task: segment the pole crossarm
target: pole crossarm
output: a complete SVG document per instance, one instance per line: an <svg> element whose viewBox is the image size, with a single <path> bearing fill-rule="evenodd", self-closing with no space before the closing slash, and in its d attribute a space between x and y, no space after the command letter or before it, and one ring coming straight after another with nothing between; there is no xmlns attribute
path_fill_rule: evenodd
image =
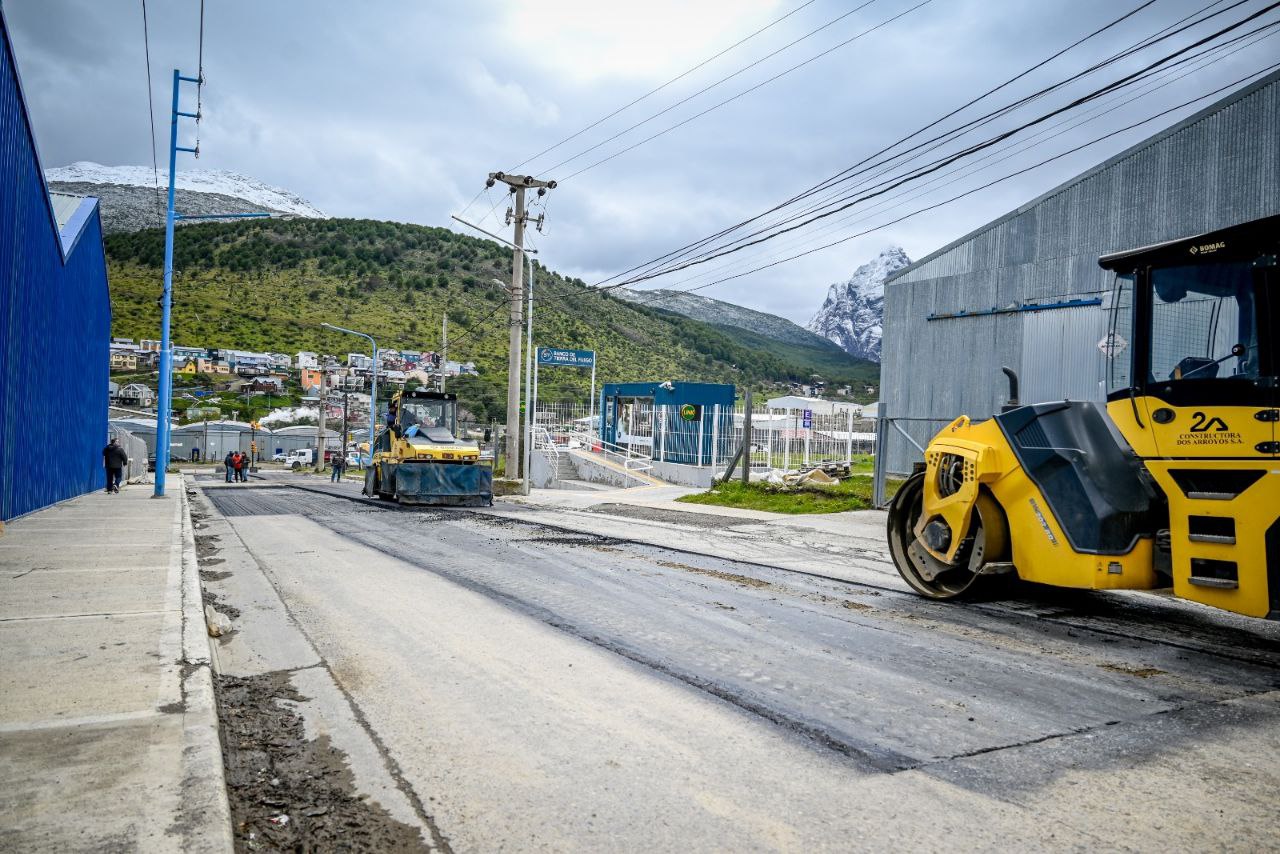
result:
<svg viewBox="0 0 1280 854"><path fill-rule="evenodd" d="M557 181L539 179L524 175L508 175L502 172L493 172L489 174L486 186L492 186L497 182L503 182L514 188L535 188L556 189Z"/></svg>

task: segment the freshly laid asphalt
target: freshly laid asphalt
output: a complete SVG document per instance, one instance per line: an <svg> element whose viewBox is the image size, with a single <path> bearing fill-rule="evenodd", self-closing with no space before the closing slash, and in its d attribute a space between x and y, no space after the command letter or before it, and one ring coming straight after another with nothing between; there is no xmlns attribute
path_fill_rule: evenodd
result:
<svg viewBox="0 0 1280 854"><path fill-rule="evenodd" d="M324 665L385 767L380 783L394 814L420 819L430 844L461 849L867 849L895 845L936 847L1267 849L1280 840L1272 815L1280 793L1280 628L1155 598L1023 589L1009 601L938 605L910 596L866 548L855 572L825 572L830 553L805 573L795 544L785 566L727 559L744 540L699 518L671 519L645 512L645 538L626 537L632 511L599 512L600 524L572 527L577 515L527 509L497 515L455 510L399 510L282 486L225 488L210 484L205 497L221 516L220 554L238 569L205 587L245 612L240 632L225 643L223 654L266 669L275 650L307 640L284 670Z"/></svg>

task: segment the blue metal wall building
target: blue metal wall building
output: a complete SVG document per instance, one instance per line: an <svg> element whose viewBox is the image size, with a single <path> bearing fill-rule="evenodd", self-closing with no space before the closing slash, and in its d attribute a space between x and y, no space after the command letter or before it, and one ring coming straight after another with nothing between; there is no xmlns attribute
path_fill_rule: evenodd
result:
<svg viewBox="0 0 1280 854"><path fill-rule="evenodd" d="M885 283L881 418L934 419L886 424L882 455L887 473L906 473L921 454L896 431L900 428L922 446L944 423L963 413L981 419L993 414L1008 395L1000 365L1010 366L1022 374L1021 402L1098 398L1106 361L1098 345L1106 331L1112 276L1097 266L1099 255L1207 232L1280 212L1280 72L1274 72L898 272Z"/></svg>
<svg viewBox="0 0 1280 854"><path fill-rule="evenodd" d="M97 200L61 197L57 213L45 183L23 95L8 29L0 9L0 313L0 520L6 520L105 485L100 452L106 441L111 310Z"/></svg>
<svg viewBox="0 0 1280 854"><path fill-rule="evenodd" d="M687 465L710 465L715 458L714 437L727 435L732 426L736 394L735 385L675 381L668 383L651 382L607 383L601 389L599 435L609 444L646 444L656 460ZM694 407L697 416L691 420L682 419L680 409L687 405ZM712 417L717 406L720 416L718 424Z"/></svg>

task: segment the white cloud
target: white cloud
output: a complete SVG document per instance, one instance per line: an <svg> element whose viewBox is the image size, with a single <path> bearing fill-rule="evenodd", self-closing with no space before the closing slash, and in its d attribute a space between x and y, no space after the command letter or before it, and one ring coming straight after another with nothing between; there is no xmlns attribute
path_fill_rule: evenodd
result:
<svg viewBox="0 0 1280 854"><path fill-rule="evenodd" d="M675 75L771 20L786 5L776 0L649 0L645 2L612 2L597 0L540 0L536 2L506 2L500 31L528 64L539 66L560 78L580 85L600 82L603 78L626 78L651 81Z"/></svg>
<svg viewBox="0 0 1280 854"><path fill-rule="evenodd" d="M522 123L531 122L540 126L554 125L560 118L560 111L554 103L532 96L521 83L514 80L499 81L481 61L471 61L466 64L463 78L467 91L487 110L504 113L510 121Z"/></svg>
<svg viewBox="0 0 1280 854"><path fill-rule="evenodd" d="M348 3L337 0L222 0L207 5L205 121L199 168L229 169L288 188L330 213L444 225L480 190L488 171L504 170L588 125L801 4L801 0L655 0L645 3L491 0L463 3ZM938 1L757 91L573 179L567 175L910 6L916 0L880 0L793 50L557 170L551 167L852 8L842 0L817 0L762 36L521 169L563 181L548 198L546 233L535 236L545 263L594 283L760 212L928 122L1119 14L1109 0L1035 5L1013 0ZM42 154L50 167L80 160L151 165L140 14L106 11L98 0L4 0ZM791 262L698 291L806 321L835 282L891 241L919 258L1178 118L1173 117L959 202ZM149 4L158 149L165 157L170 68L194 71L195 15L193 4ZM1019 84L1022 93L1163 26L1197 8L1198 0L1162 0L1103 38ZM1070 138L1076 141L1230 80L1270 61L1272 39ZM852 223L824 234L785 238L651 284L662 287L693 287L861 230ZM500 232L505 200L498 192L492 218L483 195L467 215Z"/></svg>

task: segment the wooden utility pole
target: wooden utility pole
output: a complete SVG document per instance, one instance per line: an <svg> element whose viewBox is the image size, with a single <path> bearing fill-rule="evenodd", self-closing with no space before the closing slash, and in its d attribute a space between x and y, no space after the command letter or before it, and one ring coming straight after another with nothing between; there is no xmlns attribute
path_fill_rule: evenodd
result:
<svg viewBox="0 0 1280 854"><path fill-rule="evenodd" d="M742 452L743 456L742 481L743 486L749 484L751 461L752 435L752 410L753 406L751 389L745 390Z"/></svg>
<svg viewBox="0 0 1280 854"><path fill-rule="evenodd" d="M523 307L524 235L527 218L525 207L525 191L535 187L540 195L556 187L556 182L520 175L507 175L501 172L489 173L487 187L499 182L507 183L515 197L514 207L508 211L508 221L515 224L513 257L512 284L510 291L509 332L509 366L506 425L506 474L509 479L519 470L520 450L520 379Z"/></svg>
<svg viewBox="0 0 1280 854"><path fill-rule="evenodd" d="M323 472L324 466L326 407L326 385L327 365L321 365L320 370L319 405L317 427L317 451L314 470L318 474Z"/></svg>
<svg viewBox="0 0 1280 854"><path fill-rule="evenodd" d="M448 358L448 337L447 312L442 315L442 347L438 389L442 394L445 390L446 369Z"/></svg>

